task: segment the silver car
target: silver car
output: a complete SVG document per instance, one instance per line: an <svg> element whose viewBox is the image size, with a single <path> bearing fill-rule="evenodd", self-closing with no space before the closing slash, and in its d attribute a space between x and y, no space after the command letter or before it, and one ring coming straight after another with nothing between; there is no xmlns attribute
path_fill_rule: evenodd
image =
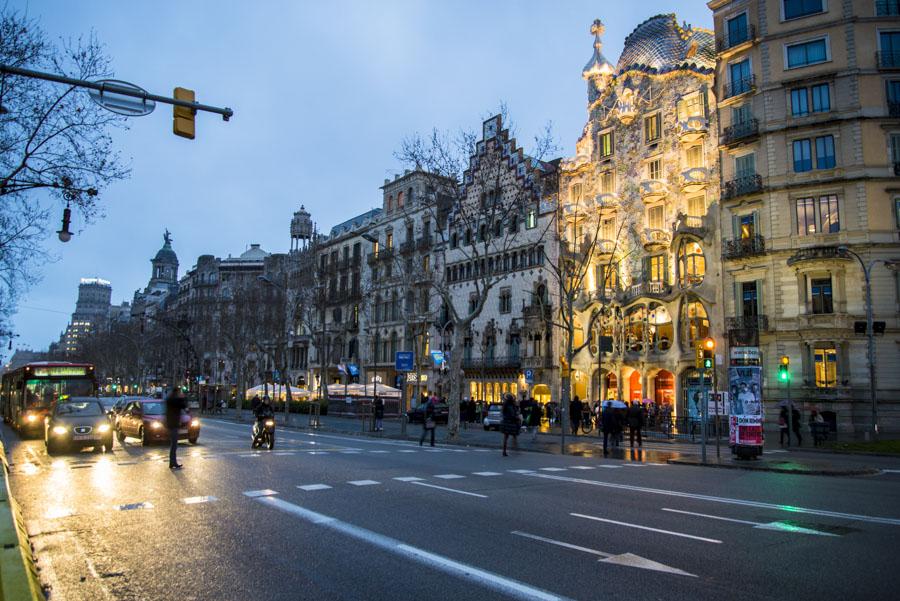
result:
<svg viewBox="0 0 900 601"><path fill-rule="evenodd" d="M483 421L484 430L499 430L502 420L502 405L498 403L491 403L488 408L487 414Z"/></svg>

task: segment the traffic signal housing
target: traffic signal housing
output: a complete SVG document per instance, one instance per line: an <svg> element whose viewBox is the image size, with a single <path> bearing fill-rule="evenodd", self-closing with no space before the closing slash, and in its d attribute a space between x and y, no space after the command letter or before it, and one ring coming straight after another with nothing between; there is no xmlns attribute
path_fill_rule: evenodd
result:
<svg viewBox="0 0 900 601"><path fill-rule="evenodd" d="M790 382L791 377L790 370L790 360L788 356L782 356L780 360L779 367L779 372L778 376L780 381L787 383Z"/></svg>
<svg viewBox="0 0 900 601"><path fill-rule="evenodd" d="M195 109L175 105L173 108L173 133L178 136L193 140L195 137ZM195 91L177 86L174 90L174 99L193 103L195 100Z"/></svg>
<svg viewBox="0 0 900 601"><path fill-rule="evenodd" d="M708 336L697 344L697 354L696 367L699 369L714 369L714 362L716 343L714 339Z"/></svg>

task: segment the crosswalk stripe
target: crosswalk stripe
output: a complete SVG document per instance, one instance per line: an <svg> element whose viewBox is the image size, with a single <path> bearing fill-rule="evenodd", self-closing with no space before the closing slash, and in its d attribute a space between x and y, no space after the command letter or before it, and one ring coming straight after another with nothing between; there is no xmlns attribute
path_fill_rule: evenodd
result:
<svg viewBox="0 0 900 601"><path fill-rule="evenodd" d="M440 475L435 475L434 477L436 478L448 480L455 479L460 479L466 477L461 475L455 474L442 474Z"/></svg>
<svg viewBox="0 0 900 601"><path fill-rule="evenodd" d="M424 478L414 477L394 477L393 480L395 480L403 482L409 482L422 481L423 479Z"/></svg>
<svg viewBox="0 0 900 601"><path fill-rule="evenodd" d="M584 466L580 465L578 466L573 466L569 469L586 470L592 470L596 468L593 466Z"/></svg>
<svg viewBox="0 0 900 601"><path fill-rule="evenodd" d="M524 474L530 474L534 473L534 470L522 469L515 469L511 470L506 470L511 473Z"/></svg>
<svg viewBox="0 0 900 601"><path fill-rule="evenodd" d="M243 494L248 497L253 498L266 496L277 495L277 491L270 489L262 489L260 490L243 491Z"/></svg>
<svg viewBox="0 0 900 601"><path fill-rule="evenodd" d="M402 449L404 450L400 450L397 452L404 453L413 453L417 452L417 450L409 449Z"/></svg>
<svg viewBox="0 0 900 601"><path fill-rule="evenodd" d="M298 485L297 488L306 491L314 491L330 489L333 487L323 484L311 484L309 485Z"/></svg>
<svg viewBox="0 0 900 601"><path fill-rule="evenodd" d="M487 471L489 472L474 472L473 475L482 476L498 476L502 475L502 473L496 472L491 472Z"/></svg>
<svg viewBox="0 0 900 601"><path fill-rule="evenodd" d="M356 481L348 481L348 485L349 484L356 486L362 486L377 485L381 483L373 480L358 480Z"/></svg>
<svg viewBox="0 0 900 601"><path fill-rule="evenodd" d="M566 471L567 468L551 467L546 467L542 468L539 468L539 470L544 471L553 472Z"/></svg>
<svg viewBox="0 0 900 601"><path fill-rule="evenodd" d="M196 496L192 497L187 497L181 500L185 504L198 504L210 502L214 502L218 500L218 498L214 496Z"/></svg>
<svg viewBox="0 0 900 601"><path fill-rule="evenodd" d="M371 450L370 453L378 454L382 454L389 453L389 451L385 450Z"/></svg>

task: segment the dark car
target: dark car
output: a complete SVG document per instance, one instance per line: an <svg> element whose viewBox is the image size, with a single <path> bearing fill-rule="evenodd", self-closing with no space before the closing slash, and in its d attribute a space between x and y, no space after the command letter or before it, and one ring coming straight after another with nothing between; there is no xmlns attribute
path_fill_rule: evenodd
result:
<svg viewBox="0 0 900 601"><path fill-rule="evenodd" d="M102 446L107 453L113 449L113 430L107 415L99 400L91 399L59 401L54 403L49 414L45 420L44 437L47 453L52 455L66 449L79 450L88 445L99 451Z"/></svg>
<svg viewBox="0 0 900 601"><path fill-rule="evenodd" d="M423 403L417 407L410 410L407 414L408 423L423 423L424 421L425 409L427 404ZM449 415L449 406L445 403L437 403L435 406L435 422L438 423L447 424Z"/></svg>
<svg viewBox="0 0 900 601"><path fill-rule="evenodd" d="M169 432L165 425L165 401L161 399L140 399L133 400L127 404L118 417L116 425L116 433L120 443L124 443L126 437L138 438L146 446L154 442L169 441ZM200 433L200 421L191 415L189 411L185 411L181 417L181 426L178 433L178 440L186 440L192 444L196 444Z"/></svg>

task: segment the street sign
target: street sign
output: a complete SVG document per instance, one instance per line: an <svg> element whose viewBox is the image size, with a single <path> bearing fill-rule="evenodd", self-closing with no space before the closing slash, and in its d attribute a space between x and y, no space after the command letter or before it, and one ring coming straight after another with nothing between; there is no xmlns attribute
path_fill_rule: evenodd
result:
<svg viewBox="0 0 900 601"><path fill-rule="evenodd" d="M146 116L153 112L155 108L155 101L147 99L137 98L110 91L102 87L108 84L120 88L125 88L131 91L146 94L148 93L138 86L124 81L108 79L93 82L101 85L101 89L89 89L88 94L95 103L112 112L122 115L131 117Z"/></svg>
<svg viewBox="0 0 900 601"><path fill-rule="evenodd" d="M430 353L432 359L435 367L441 367L444 362L444 356L443 352L439 350L435 350Z"/></svg>
<svg viewBox="0 0 900 601"><path fill-rule="evenodd" d="M414 370L414 353L411 351L397 351L395 354L395 369L399 372L408 372Z"/></svg>
<svg viewBox="0 0 900 601"><path fill-rule="evenodd" d="M524 376L526 383L531 384L535 383L534 382L534 371L531 369L528 369L524 370Z"/></svg>
<svg viewBox="0 0 900 601"><path fill-rule="evenodd" d="M739 346L737 347L731 347L730 354L731 359L738 359L748 361L759 361L760 356L758 347Z"/></svg>
<svg viewBox="0 0 900 601"><path fill-rule="evenodd" d="M348 372L350 376L355 377L359 375L359 369L358 365L354 364L348 364L347 366Z"/></svg>

